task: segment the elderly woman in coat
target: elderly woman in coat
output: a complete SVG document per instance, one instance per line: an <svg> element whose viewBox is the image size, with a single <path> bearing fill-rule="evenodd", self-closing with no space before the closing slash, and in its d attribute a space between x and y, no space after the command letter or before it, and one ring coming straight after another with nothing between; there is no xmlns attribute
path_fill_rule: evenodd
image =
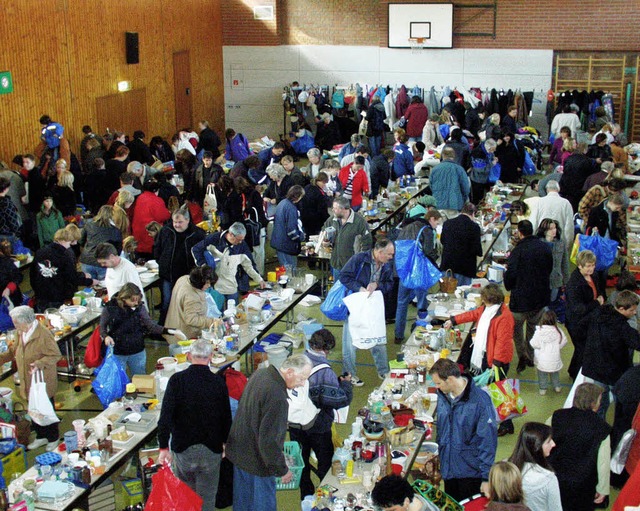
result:
<svg viewBox="0 0 640 511"><path fill-rule="evenodd" d="M31 376L35 370L42 370L46 387L47 394L53 405L57 387L57 375L56 364L62 355L52 333L37 321L33 309L27 306L19 306L9 312L18 334L17 342L6 352L0 355L0 364L15 361L22 384L20 388L20 398L28 399L31 382ZM46 445L46 451L53 451L59 444L59 434L58 423L42 426L33 421L33 428L36 433L36 439L27 446L30 451Z"/></svg>

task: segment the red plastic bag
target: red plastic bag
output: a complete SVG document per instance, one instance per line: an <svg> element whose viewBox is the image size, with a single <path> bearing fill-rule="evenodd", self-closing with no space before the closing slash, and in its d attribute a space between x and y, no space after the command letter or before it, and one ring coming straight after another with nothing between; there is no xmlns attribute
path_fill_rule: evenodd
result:
<svg viewBox="0 0 640 511"><path fill-rule="evenodd" d="M145 511L201 511L203 500L185 483L180 480L172 471L170 467L165 466L152 476L152 487L150 495L144 508Z"/></svg>
<svg viewBox="0 0 640 511"><path fill-rule="evenodd" d="M102 363L103 359L102 348L102 340L100 334L100 327L97 326L90 337L88 343L85 353L84 360L85 365L90 368L99 367Z"/></svg>

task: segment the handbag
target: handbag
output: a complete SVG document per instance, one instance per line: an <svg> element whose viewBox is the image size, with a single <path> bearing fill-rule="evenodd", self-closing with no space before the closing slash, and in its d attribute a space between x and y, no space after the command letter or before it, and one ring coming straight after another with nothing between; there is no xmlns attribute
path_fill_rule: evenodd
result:
<svg viewBox="0 0 640 511"><path fill-rule="evenodd" d="M490 170L488 175L487 182L491 183L495 183L496 182L500 179L501 171L501 165L500 163L496 163L496 164L492 166Z"/></svg>
<svg viewBox="0 0 640 511"><path fill-rule="evenodd" d="M458 284L458 280L454 277L451 269L445 270L444 276L440 280L440 291L446 293L450 293L448 294L454 293L456 289Z"/></svg>
<svg viewBox="0 0 640 511"><path fill-rule="evenodd" d="M250 247L252 248L260 245L260 239L261 225L258 221L258 214L255 207L251 208L255 214L256 221L251 216L251 212L246 210L246 196L242 193L242 205L244 218L243 223L246 229L246 235L245 240Z"/></svg>
<svg viewBox="0 0 640 511"><path fill-rule="evenodd" d="M205 213L210 213L217 210L217 199L215 193L215 186L213 183L209 183L206 188L204 200L203 205L204 203L203 209Z"/></svg>
<svg viewBox="0 0 640 511"><path fill-rule="evenodd" d="M368 125L368 121L363 117L363 118L360 123L358 131L358 135L363 136L367 136Z"/></svg>
<svg viewBox="0 0 640 511"><path fill-rule="evenodd" d="M43 371L39 369L32 373L31 384L29 392L29 397L28 412L33 422L41 426L47 426L56 423L60 421L56 414L52 403L47 394Z"/></svg>
<svg viewBox="0 0 640 511"><path fill-rule="evenodd" d="M102 346L102 341L100 333L100 328L98 325L94 330L90 337L85 351L84 360L85 365L90 368L99 367L103 359Z"/></svg>
<svg viewBox="0 0 640 511"><path fill-rule="evenodd" d="M497 421L502 422L526 414L528 411L519 391L519 379L507 379L499 380L499 369L495 365L491 370L493 374L493 382L482 388L488 393L490 397L497 415Z"/></svg>
<svg viewBox="0 0 640 511"><path fill-rule="evenodd" d="M354 293L344 298L344 302L349 311L349 319L348 326L352 341L353 346L359 349L370 349L376 346L387 344L384 299L381 290L375 290L373 293L363 292Z"/></svg>
<svg viewBox="0 0 640 511"><path fill-rule="evenodd" d="M343 321L347 319L348 315L348 310L343 300L350 291L338 280L331 288L320 308L321 312L329 319L336 321Z"/></svg>
<svg viewBox="0 0 640 511"><path fill-rule="evenodd" d="M419 231L415 240L400 240L396 242L396 254L402 251L404 253L399 257L400 261L396 263L397 272L403 286L409 289L422 289L427 290L440 280L442 274L423 252L420 240L422 233L426 226ZM405 241L409 241L410 244L401 243Z"/></svg>
<svg viewBox="0 0 640 511"><path fill-rule="evenodd" d="M113 347L109 346L102 366L97 369L97 376L92 383L92 387L103 406L107 408L110 403L117 399L121 398L125 393L127 383L129 383L129 379L121 363L113 354Z"/></svg>
<svg viewBox="0 0 640 511"><path fill-rule="evenodd" d="M625 466L633 443L637 433L635 429L631 428L624 433L617 446L611 458L610 465L610 470L616 474L621 474Z"/></svg>
<svg viewBox="0 0 640 511"><path fill-rule="evenodd" d="M15 425L16 431L16 437L19 444L26 445L28 444L31 431L31 423L27 418L27 411L21 402L14 402L13 409L13 418L11 423Z"/></svg>
<svg viewBox="0 0 640 511"><path fill-rule="evenodd" d="M185 483L178 478L173 472L169 466L163 466L152 477L152 485L151 492L144 508L147 511L163 511L170 510L191 511L201 511L203 499Z"/></svg>

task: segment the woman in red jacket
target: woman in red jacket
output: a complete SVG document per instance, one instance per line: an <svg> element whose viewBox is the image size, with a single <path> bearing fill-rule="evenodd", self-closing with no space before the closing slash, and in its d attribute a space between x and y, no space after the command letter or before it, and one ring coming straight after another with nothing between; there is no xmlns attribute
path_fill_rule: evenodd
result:
<svg viewBox="0 0 640 511"><path fill-rule="evenodd" d="M363 156L356 156L354 162L342 168L338 176L343 188L343 193L346 198L350 199L352 209L357 212L361 208L363 195L369 193L367 176L365 172L365 161Z"/></svg>
<svg viewBox="0 0 640 511"><path fill-rule="evenodd" d="M137 256L142 258L149 259L153 259L153 240L149 235L146 229L147 224L151 222L156 222L163 224L169 219L171 215L164 203L163 199L157 196L159 185L156 181L152 180L145 184L143 193L139 195L135 202L135 207L132 225L132 233L138 244Z"/></svg>
<svg viewBox="0 0 640 511"><path fill-rule="evenodd" d="M416 142L421 140L424 127L428 119L428 110L419 96L413 96L409 105L404 115L406 122L405 130L407 135L412 141Z"/></svg>
<svg viewBox="0 0 640 511"><path fill-rule="evenodd" d="M509 308L504 302L504 294L497 284L488 284L480 292L482 305L474 310L451 317L442 327L449 328L455 325L471 322L476 322L476 332L471 355L470 368L471 372L480 372L488 368L497 367L501 368L500 377L506 377L513 355L513 344L514 318ZM498 432L499 437L515 431L510 420L501 423Z"/></svg>

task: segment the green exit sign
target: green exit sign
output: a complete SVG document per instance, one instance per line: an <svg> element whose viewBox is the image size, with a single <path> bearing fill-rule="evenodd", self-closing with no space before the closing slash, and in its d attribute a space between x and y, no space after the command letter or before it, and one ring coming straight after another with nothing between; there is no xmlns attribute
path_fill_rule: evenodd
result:
<svg viewBox="0 0 640 511"><path fill-rule="evenodd" d="M0 94L7 94L13 92L13 83L11 73L12 72L6 71L4 72L0 72Z"/></svg>

